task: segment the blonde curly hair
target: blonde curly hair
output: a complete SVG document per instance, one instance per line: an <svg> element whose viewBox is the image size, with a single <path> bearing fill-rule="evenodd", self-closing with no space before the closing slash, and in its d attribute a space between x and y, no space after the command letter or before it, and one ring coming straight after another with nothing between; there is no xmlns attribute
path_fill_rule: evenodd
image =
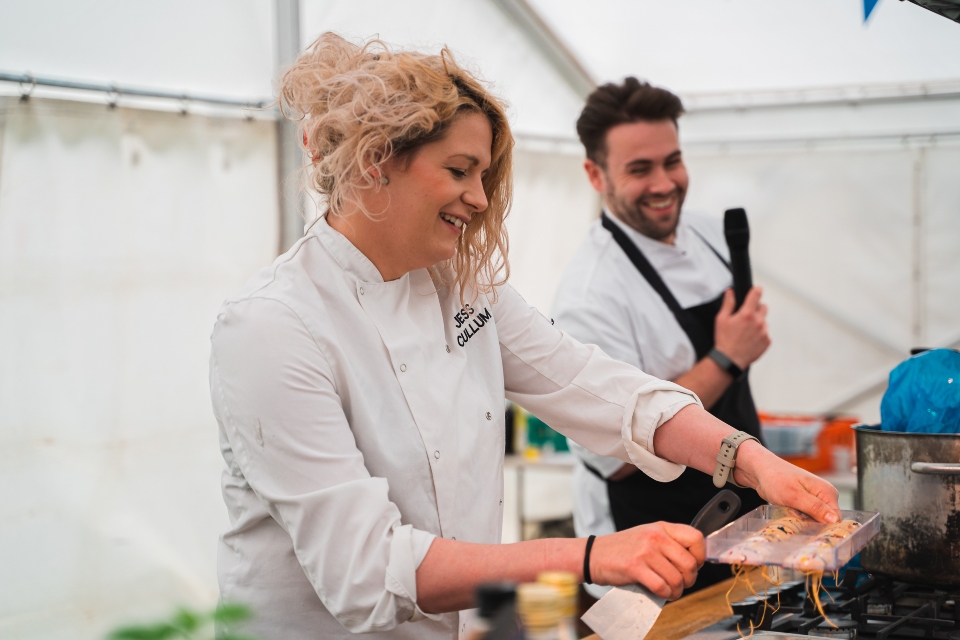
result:
<svg viewBox="0 0 960 640"><path fill-rule="evenodd" d="M331 32L322 35L304 51L282 77L278 101L284 116L299 122L307 152L314 160L307 169L306 182L327 199L328 214L337 215L356 209L375 219L379 214L366 210L359 194L382 187L370 168L377 168L393 157L404 163L422 145L442 138L457 117L467 111L486 115L492 129L491 164L482 182L489 207L474 216L461 235L453 258L430 269L439 284L458 285L462 293L469 289L488 294L509 277L508 244L505 223L512 199L512 152L514 144L502 103L485 89L481 82L458 64L446 47L437 56L408 51L391 51L384 42L374 39L358 46Z"/></svg>

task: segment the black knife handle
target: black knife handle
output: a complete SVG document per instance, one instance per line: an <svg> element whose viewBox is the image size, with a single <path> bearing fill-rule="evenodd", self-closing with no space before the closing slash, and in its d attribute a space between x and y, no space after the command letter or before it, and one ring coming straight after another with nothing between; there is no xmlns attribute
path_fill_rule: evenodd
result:
<svg viewBox="0 0 960 640"><path fill-rule="evenodd" d="M691 526L698 529L705 537L734 520L740 509L741 503L739 496L730 490L724 489L715 495L698 513L691 522Z"/></svg>

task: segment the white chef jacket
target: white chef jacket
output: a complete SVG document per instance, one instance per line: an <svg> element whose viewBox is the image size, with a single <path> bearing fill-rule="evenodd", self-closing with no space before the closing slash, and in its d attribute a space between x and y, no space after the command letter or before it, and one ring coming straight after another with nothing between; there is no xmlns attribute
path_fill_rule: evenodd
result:
<svg viewBox="0 0 960 640"><path fill-rule="evenodd" d="M636 268L599 220L589 227L588 235L573 257L562 278L554 300L553 315L557 326L581 342L598 346L610 356L664 379L675 379L692 368L696 362L695 349L666 304ZM731 273L710 247L730 260L720 221L702 214L684 211L678 225L675 243L671 245L644 236L612 215L606 213L640 249L684 309L716 300L732 283ZM571 442L571 448L580 460L574 470L573 486L574 524L577 536L600 535L615 530L605 483L582 465L584 460L607 478L623 465L621 460L593 453Z"/></svg>
<svg viewBox="0 0 960 640"><path fill-rule="evenodd" d="M372 262L321 218L297 244L249 282L240 295L224 303L212 335L210 382L225 468L221 483L231 525L219 544L218 570L222 601L248 603L257 617L244 631L263 639L347 638L351 632L369 632L376 638L456 638L466 620L455 614L429 615L418 609L415 572L436 536L478 543L498 543L501 538L505 395L597 453L634 463L656 478L675 479L684 468L656 457L652 446L655 429L697 398L676 385L653 378L563 334L508 286L500 287L496 303L484 295L460 297L458 289L436 288L426 269L385 283Z"/></svg>

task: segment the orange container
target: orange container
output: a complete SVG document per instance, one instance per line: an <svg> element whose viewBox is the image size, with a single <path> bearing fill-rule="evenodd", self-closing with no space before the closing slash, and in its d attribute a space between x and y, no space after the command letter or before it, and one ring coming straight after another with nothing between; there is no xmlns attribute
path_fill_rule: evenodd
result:
<svg viewBox="0 0 960 640"><path fill-rule="evenodd" d="M855 464L856 454L855 433L852 426L860 422L858 418L851 416L837 416L827 420L823 429L818 437L818 456L825 459L828 469L837 472L846 472L851 470Z"/></svg>
<svg viewBox="0 0 960 640"><path fill-rule="evenodd" d="M855 449L854 433L851 427L859 421L852 416L832 416L785 414L776 414L760 412L761 427L768 447L781 457L801 468L816 473L835 471L848 471L852 465Z"/></svg>

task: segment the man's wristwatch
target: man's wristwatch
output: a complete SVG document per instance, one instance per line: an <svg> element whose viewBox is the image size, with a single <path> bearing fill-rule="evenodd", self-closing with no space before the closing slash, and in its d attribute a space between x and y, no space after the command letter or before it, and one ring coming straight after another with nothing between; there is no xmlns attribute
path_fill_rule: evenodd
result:
<svg viewBox="0 0 960 640"><path fill-rule="evenodd" d="M713 348L708 352L707 356L716 363L719 367L732 376L735 381L743 375L744 371L731 360L727 355L715 348Z"/></svg>
<svg viewBox="0 0 960 640"><path fill-rule="evenodd" d="M736 483L733 479L733 471L736 466L737 451L739 446L744 442L751 440L756 440L759 444L759 439L742 431L737 431L722 440L721 447L716 459L717 463L713 477L713 485L718 488L723 488L728 482L738 487L747 488Z"/></svg>

